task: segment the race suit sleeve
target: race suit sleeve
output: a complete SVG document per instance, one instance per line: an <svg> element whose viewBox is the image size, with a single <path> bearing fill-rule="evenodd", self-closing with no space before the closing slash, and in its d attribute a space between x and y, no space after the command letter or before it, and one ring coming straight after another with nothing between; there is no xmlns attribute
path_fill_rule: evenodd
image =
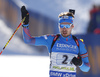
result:
<svg viewBox="0 0 100 77"><path fill-rule="evenodd" d="M82 58L82 62L83 62L81 66L79 66L82 71L84 72L88 72L90 68L90 65L88 57L88 53L86 49L85 44L81 41L79 41L80 49L79 47L80 51L80 54Z"/></svg>
<svg viewBox="0 0 100 77"><path fill-rule="evenodd" d="M32 45L39 46L43 45L47 47L50 52L50 48L54 37L53 35L47 35L36 37L31 36L30 31L29 33L29 28L23 28L23 38L25 43L28 44Z"/></svg>

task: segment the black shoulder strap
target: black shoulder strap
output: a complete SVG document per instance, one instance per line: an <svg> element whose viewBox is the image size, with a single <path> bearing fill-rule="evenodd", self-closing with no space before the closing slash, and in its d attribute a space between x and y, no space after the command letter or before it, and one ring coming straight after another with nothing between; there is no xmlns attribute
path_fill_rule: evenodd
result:
<svg viewBox="0 0 100 77"><path fill-rule="evenodd" d="M73 35L72 36L76 43L79 48L79 43L77 38Z"/></svg>
<svg viewBox="0 0 100 77"><path fill-rule="evenodd" d="M58 34L54 37L51 47L51 50L53 46L57 39L59 38L60 34Z"/></svg>
<svg viewBox="0 0 100 77"><path fill-rule="evenodd" d="M78 50L79 48L79 43L77 38L73 35L72 36L78 47ZM79 49L79 54L80 54L80 50Z"/></svg>
<svg viewBox="0 0 100 77"><path fill-rule="evenodd" d="M51 46L50 55L50 59L51 57L52 48L57 39L59 38L60 34L57 34L54 38Z"/></svg>

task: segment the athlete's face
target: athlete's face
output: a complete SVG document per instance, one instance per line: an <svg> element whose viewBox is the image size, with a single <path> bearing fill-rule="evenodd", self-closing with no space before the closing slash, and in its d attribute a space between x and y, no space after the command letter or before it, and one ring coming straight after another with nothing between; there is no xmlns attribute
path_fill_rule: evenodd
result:
<svg viewBox="0 0 100 77"><path fill-rule="evenodd" d="M71 32L74 27L75 26L71 25L70 28L62 27L59 26L60 32L63 37L68 37L71 33ZM66 22L64 22L59 24L63 25L70 25L70 23Z"/></svg>

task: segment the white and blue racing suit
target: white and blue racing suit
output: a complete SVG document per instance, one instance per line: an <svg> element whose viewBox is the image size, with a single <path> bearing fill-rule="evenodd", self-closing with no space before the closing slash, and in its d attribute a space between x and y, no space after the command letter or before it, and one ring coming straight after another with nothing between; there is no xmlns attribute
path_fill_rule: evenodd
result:
<svg viewBox="0 0 100 77"><path fill-rule="evenodd" d="M50 74L49 72L50 77L76 77L76 66L70 62L72 61L70 60L74 59L72 58L76 56L76 58L79 52L82 58L82 65L78 67L84 72L88 72L90 68L90 66L88 58L88 54L85 46L83 42L79 40L78 40L80 48L79 49L71 35L67 37L66 38L61 35L60 36L56 41L55 44L54 44L52 49L51 49L51 45L55 36L56 35L46 35L38 37L33 37L30 35L29 28L23 28L23 36L25 43L38 46L41 45L43 45L47 47L49 51L50 54L50 51L52 51L50 61L51 65L50 63Z"/></svg>

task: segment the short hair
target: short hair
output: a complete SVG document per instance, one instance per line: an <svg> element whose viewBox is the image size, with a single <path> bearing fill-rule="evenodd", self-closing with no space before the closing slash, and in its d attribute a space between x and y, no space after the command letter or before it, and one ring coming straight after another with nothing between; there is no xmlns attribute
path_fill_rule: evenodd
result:
<svg viewBox="0 0 100 77"><path fill-rule="evenodd" d="M58 17L59 18L63 16L72 16L74 19L74 17L73 13L69 12L63 12L59 14Z"/></svg>

